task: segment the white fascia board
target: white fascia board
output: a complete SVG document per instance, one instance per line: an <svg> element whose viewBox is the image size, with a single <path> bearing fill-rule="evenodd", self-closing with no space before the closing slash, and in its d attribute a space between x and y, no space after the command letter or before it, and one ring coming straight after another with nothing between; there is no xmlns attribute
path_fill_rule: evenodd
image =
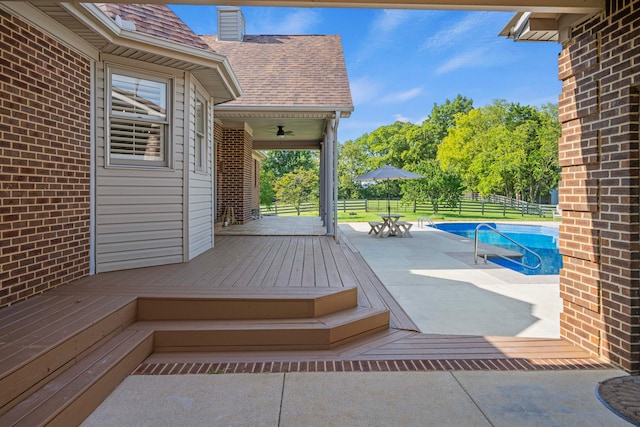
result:
<svg viewBox="0 0 640 427"><path fill-rule="evenodd" d="M216 113L232 112L257 113L302 113L306 112L315 113L326 113L326 115L333 117L336 111L341 111L341 118L347 118L354 110L353 106L344 107L344 106L339 107L333 106L283 106L279 105L263 106L231 105L221 104L216 106Z"/></svg>

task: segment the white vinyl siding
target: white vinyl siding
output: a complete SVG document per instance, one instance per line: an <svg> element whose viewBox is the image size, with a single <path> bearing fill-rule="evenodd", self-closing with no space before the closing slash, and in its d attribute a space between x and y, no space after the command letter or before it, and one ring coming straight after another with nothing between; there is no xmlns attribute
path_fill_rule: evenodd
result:
<svg viewBox="0 0 640 427"><path fill-rule="evenodd" d="M198 90L195 81L191 88L191 102L190 127L191 131L190 144L189 191L189 258L191 259L213 247L213 172L212 168L213 144L213 123L210 103L206 101L202 91ZM199 104L203 106L202 126L198 126L198 108ZM199 160L202 166L198 167ZM200 143L201 150L197 147ZM201 155L201 160L197 157Z"/></svg>
<svg viewBox="0 0 640 427"><path fill-rule="evenodd" d="M172 90L168 97L173 101L167 105L168 115L172 117L172 126L168 126L167 145L172 152L166 154L170 161L167 168L145 168L108 165L107 120L109 85L103 62L97 64L96 92L98 97L96 101L97 116L96 143L96 272L102 272L183 262L184 222L184 176L183 172L184 98L184 79L181 74L171 75Z"/></svg>

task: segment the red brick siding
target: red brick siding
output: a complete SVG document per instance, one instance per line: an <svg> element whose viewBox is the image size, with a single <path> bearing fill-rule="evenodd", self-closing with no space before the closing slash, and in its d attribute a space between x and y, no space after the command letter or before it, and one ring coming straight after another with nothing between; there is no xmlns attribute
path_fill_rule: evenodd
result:
<svg viewBox="0 0 640 427"><path fill-rule="evenodd" d="M218 150L217 195L218 218L222 219L223 212L228 206L233 208L235 220L239 223L243 223L251 219L251 215L253 188L253 178L252 139L250 134L242 129L223 129L221 139Z"/></svg>
<svg viewBox="0 0 640 427"><path fill-rule="evenodd" d="M14 16L0 10L0 144L0 307L4 306L86 275L89 271L90 157L90 62L62 44Z"/></svg>
<svg viewBox="0 0 640 427"><path fill-rule="evenodd" d="M638 123L640 65L640 0L607 1L606 11L575 29L571 40L564 44L559 60L559 76L563 83L563 91L559 103L560 118L563 128L563 135L559 142L559 159L563 168L560 189L560 205L563 210L563 223L561 227L561 248L565 266L560 275L560 292L565 304L561 319L561 332L564 337L632 372L640 372L640 190Z"/></svg>

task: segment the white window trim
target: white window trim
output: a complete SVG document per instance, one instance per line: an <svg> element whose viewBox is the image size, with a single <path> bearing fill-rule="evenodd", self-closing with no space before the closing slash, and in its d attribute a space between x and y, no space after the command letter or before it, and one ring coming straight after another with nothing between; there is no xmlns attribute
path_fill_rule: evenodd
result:
<svg viewBox="0 0 640 427"><path fill-rule="evenodd" d="M175 85L174 78L171 76L149 72L135 68L113 65L106 65L105 86L105 155L107 167L156 168L168 169L172 168L174 152L174 143L172 121L173 114L175 106L174 101L174 91ZM111 121L112 117L124 120L136 121L136 117L112 115L112 74L128 76L162 83L166 84L166 116L164 120L154 122L149 120L139 119L139 122L148 123L156 123L163 126L164 142L164 159L160 160L128 159L116 159L111 156Z"/></svg>
<svg viewBox="0 0 640 427"><path fill-rule="evenodd" d="M205 96L198 91L196 91L195 99L194 118L194 169L196 173L207 174L209 170L208 139L209 113L209 105ZM198 102L202 103L203 127L202 132L199 132L197 120L197 104Z"/></svg>

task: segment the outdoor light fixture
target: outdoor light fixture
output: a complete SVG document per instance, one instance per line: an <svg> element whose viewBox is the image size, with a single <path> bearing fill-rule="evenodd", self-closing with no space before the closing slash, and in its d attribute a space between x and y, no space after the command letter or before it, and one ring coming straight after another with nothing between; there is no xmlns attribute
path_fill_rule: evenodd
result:
<svg viewBox="0 0 640 427"><path fill-rule="evenodd" d="M278 130L276 134L278 138L284 138L285 134L284 130L282 125L278 125Z"/></svg>

